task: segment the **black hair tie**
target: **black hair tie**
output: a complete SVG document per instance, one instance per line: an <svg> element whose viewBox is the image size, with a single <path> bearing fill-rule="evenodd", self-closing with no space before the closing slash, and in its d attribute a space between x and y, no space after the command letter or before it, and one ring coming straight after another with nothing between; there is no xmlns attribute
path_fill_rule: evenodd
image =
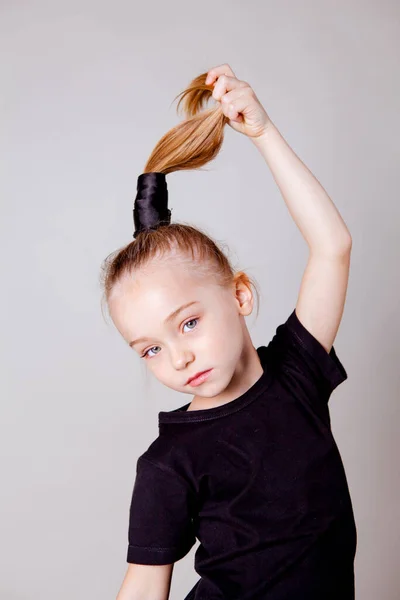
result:
<svg viewBox="0 0 400 600"><path fill-rule="evenodd" d="M133 211L133 218L135 228L133 238L137 236L139 232L149 229L155 229L161 225L166 225L171 223L171 210L168 209L168 193L165 174L160 172L149 172L140 174L137 181L137 194L135 200Z"/></svg>

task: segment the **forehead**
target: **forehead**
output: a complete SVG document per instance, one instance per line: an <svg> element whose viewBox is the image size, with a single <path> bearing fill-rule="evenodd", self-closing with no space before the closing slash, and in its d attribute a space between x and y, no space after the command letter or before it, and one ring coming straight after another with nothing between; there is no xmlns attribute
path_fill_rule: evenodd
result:
<svg viewBox="0 0 400 600"><path fill-rule="evenodd" d="M194 300L205 302L218 295L220 288L209 279L205 279L194 266L164 263L157 266L150 266L136 274L124 276L113 289L109 302L110 313L116 326L124 336L139 335L150 326L153 327L162 322L166 316L181 305Z"/></svg>
<svg viewBox="0 0 400 600"><path fill-rule="evenodd" d="M164 264L157 266L149 267L133 276L127 274L117 285L113 296L118 298L129 297L129 302L135 305L140 305L151 302L166 302L180 300L187 294L197 289L204 292L212 286L211 280L206 283L204 276L201 276L195 266L190 267L174 264Z"/></svg>

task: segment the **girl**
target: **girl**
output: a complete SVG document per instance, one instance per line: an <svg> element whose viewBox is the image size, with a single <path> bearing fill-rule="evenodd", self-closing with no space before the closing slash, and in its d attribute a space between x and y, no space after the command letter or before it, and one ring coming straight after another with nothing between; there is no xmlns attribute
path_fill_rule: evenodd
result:
<svg viewBox="0 0 400 600"><path fill-rule="evenodd" d="M138 180L134 212L135 240L107 259L103 266L105 301L117 330L161 383L179 392L194 394L190 402L172 411L159 412L159 435L138 459L130 509L127 560L129 567L116 600L168 600L174 563L186 555L198 539L200 544L195 554L195 571L201 576L184 600L354 600L355 521L343 464L331 431L328 401L333 390L348 377L332 346L342 317L348 281L352 237L340 215L321 185L286 143L247 82L238 80L227 63L197 77L182 94L187 118L160 139ZM296 306L266 346L254 347L244 318L253 311L253 283L243 270L235 273L223 251L202 230L171 221L165 177L170 172L201 167L216 156L221 148L225 123L249 138L262 154L310 251ZM211 95L217 101L213 109L201 110Z"/></svg>

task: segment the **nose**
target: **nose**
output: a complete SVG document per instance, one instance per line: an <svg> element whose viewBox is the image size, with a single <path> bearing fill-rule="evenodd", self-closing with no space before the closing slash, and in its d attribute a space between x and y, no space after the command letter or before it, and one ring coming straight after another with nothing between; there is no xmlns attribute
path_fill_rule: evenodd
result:
<svg viewBox="0 0 400 600"><path fill-rule="evenodd" d="M182 370L186 368L189 363L193 361L193 353L188 349L187 349L177 347L171 350L171 358L173 366L177 370Z"/></svg>

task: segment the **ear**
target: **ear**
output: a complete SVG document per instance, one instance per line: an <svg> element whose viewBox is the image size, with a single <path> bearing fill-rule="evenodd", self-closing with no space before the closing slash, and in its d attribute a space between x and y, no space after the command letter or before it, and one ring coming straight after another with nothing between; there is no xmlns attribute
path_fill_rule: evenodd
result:
<svg viewBox="0 0 400 600"><path fill-rule="evenodd" d="M233 281L234 291L235 297L238 303L238 308L240 313L244 316L251 315L253 308L254 299L249 278L245 272L239 270L234 276Z"/></svg>

